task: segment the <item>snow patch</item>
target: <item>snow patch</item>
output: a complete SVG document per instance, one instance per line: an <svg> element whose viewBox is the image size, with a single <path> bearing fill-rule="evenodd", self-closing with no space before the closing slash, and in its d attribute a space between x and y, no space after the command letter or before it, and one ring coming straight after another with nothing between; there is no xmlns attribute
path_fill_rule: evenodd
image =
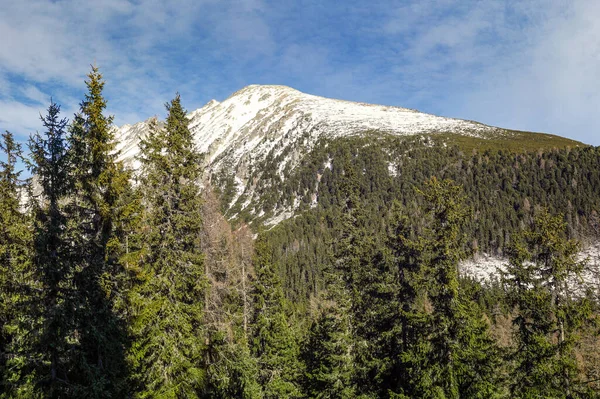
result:
<svg viewBox="0 0 600 399"><path fill-rule="evenodd" d="M508 263L508 259L495 256L483 253L477 255L473 258L462 262L459 266L461 273L484 283L496 279L500 279L500 272L504 272ZM600 243L595 243L584 248L578 255L578 261L588 260L580 279L576 278L569 284L578 292L583 293L586 289L590 289L597 293L600 293Z"/></svg>
<svg viewBox="0 0 600 399"><path fill-rule="evenodd" d="M392 162L388 162L388 169L389 175L393 177L397 177L398 175L398 166L396 163Z"/></svg>

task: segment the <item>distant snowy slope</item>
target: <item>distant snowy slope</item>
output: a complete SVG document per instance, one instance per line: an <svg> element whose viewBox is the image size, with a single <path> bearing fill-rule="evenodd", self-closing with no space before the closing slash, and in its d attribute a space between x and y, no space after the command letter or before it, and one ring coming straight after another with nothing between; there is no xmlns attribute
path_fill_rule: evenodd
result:
<svg viewBox="0 0 600 399"><path fill-rule="evenodd" d="M370 130L376 130L398 135L409 135L438 132L477 135L488 132L498 131L499 129L474 122L435 116L404 108L375 105L330 99L306 94L286 86L252 85L237 92L221 103L212 100L203 107L190 113L190 128L194 135L200 151L209 153L207 161L211 163L225 153L240 156L249 152L264 153L284 139L299 135L307 131L315 132L314 138L326 135L333 137L351 135ZM134 156L138 136L147 129L147 121L132 125L126 125L118 129L118 135L125 159Z"/></svg>
<svg viewBox="0 0 600 399"><path fill-rule="evenodd" d="M375 105L331 99L306 94L285 86L251 85L235 93L222 102L212 100L203 107L190 113L190 126L199 150L204 153L208 177L225 172L235 181L237 193L231 204L243 195L250 204L254 195L253 190L257 177L255 167L269 157L278 159L277 169L281 179L286 179L283 172L286 167L294 167L304 154L311 150L319 139L356 135L370 131L401 136L421 134L454 134L480 138L497 137L507 134L505 130L469 121L435 116L405 108ZM137 167L136 157L139 139L148 131L149 120L132 125L126 125L116 129L122 158ZM275 210L273 222L278 222L283 214L292 216L294 209ZM253 181L249 182L252 171Z"/></svg>

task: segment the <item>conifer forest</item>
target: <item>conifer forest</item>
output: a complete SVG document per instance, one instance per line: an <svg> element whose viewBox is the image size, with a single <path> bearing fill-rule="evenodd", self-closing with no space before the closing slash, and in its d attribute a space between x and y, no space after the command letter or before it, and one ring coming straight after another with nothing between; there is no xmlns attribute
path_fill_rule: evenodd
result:
<svg viewBox="0 0 600 399"><path fill-rule="evenodd" d="M64 116L59 104L50 102L37 130L23 143L7 131L2 134L0 162L0 398L248 398L395 398L457 399L462 398L600 398L600 291L597 255L581 256L583 249L600 241L600 147L533 143L525 149L453 135L394 137L378 132L319 140L281 182L277 174L278 157L270 157L253 172L262 174L253 208L239 206L246 198L234 202L235 186L231 175L208 175L189 127L188 114L178 93L166 105L163 123L153 119L148 134L140 139L135 168L119 159L118 142L103 92L105 82L98 68L92 67L77 114ZM477 279L462 271L462 263L485 253L506 260L494 278ZM272 227L259 216L297 201L296 214Z"/></svg>

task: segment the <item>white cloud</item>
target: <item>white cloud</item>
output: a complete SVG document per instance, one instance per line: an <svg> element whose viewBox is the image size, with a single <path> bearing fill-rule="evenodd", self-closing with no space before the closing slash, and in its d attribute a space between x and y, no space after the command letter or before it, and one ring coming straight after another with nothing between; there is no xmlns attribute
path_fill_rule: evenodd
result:
<svg viewBox="0 0 600 399"><path fill-rule="evenodd" d="M92 2L81 0L66 0L51 2L44 0L30 0L16 2L2 1L0 23L0 69L25 83L10 84L8 78L0 76L1 98L12 98L21 96L38 103L47 103L51 94L58 102L73 101L74 91L83 92L83 81L91 63L97 63L110 82L106 90L116 100L110 103L118 109L162 105L164 98L158 101L157 97L164 94L165 87L171 83L170 72L154 62L159 53L155 46L177 39L189 31L202 1L148 1L138 5L126 0L109 0ZM11 127L25 131L38 124L38 108L5 103L1 111L4 124L11 122ZM131 116L137 114L129 109L123 111ZM75 108L78 100L68 106ZM49 90L41 91L43 85Z"/></svg>
<svg viewBox="0 0 600 399"><path fill-rule="evenodd" d="M29 84L21 87L20 86L19 90L23 96L35 103L43 105L49 104L50 100L50 96L48 94L44 93L35 86Z"/></svg>
<svg viewBox="0 0 600 399"><path fill-rule="evenodd" d="M593 0L560 0L552 2L541 0L526 0L518 2L492 0L470 1L446 0L427 0L400 7L383 27L382 31L391 36L411 40L399 40L398 47L403 60L392 67L392 72L397 78L414 83L415 93L410 97L417 103L421 98L446 115L479 120L483 122L517 129L552 132L600 145L600 134L595 133L600 125L596 115L600 102L600 26L597 22L600 11L600 3ZM437 102L432 100L437 94L440 98Z"/></svg>
<svg viewBox="0 0 600 399"><path fill-rule="evenodd" d="M84 89L83 81L91 63L97 62L107 80L108 111L115 114L117 124L133 123L164 111L163 105L178 91L197 107L208 99L240 88L235 86L259 81L286 84L317 94L417 108L508 127L553 132L600 144L594 133L600 124L595 118L600 101L600 27L595 20L600 14L600 4L593 0L520 0L427 0L404 2L403 6L390 10L390 2L349 2L343 6L315 1L269 3L263 0L145 0L141 2L126 0L34 0L16 1L0 0L0 120L16 129L26 130L39 125L37 103L45 107L50 95L69 110L62 113L70 117ZM15 104L15 98L26 98L32 106Z"/></svg>
<svg viewBox="0 0 600 399"><path fill-rule="evenodd" d="M529 37L528 46L513 54L509 54L497 60L495 66L486 71L478 88L466 94L456 110L462 114L470 113L487 122L517 128L549 132L576 138L600 146L599 120L596 116L600 105L600 27L597 23L597 17L600 13L600 3L594 1L576 0L567 5L563 3L537 16L530 28L525 29L523 33Z"/></svg>
<svg viewBox="0 0 600 399"><path fill-rule="evenodd" d="M30 106L14 101L0 101L0 128L2 131L7 130L14 133L19 132L18 136L22 141L30 133L39 130L39 115L44 112L44 106ZM37 120L31 116L37 115Z"/></svg>

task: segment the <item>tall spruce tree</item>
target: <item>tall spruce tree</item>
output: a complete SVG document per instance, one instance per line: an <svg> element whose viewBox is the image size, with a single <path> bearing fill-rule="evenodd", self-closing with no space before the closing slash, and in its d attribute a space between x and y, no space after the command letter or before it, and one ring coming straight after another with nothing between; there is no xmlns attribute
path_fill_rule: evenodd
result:
<svg viewBox="0 0 600 399"><path fill-rule="evenodd" d="M24 339L23 320L29 318L26 305L31 293L32 278L30 264L31 229L28 217L21 207L22 196L25 191L25 185L20 176L21 172L17 168L17 162L22 159L21 145L15 141L14 136L7 130L2 136L0 147L5 160L0 162L0 397L10 397L33 396L34 394L26 378L26 373L22 364L28 360L24 355Z"/></svg>
<svg viewBox="0 0 600 399"><path fill-rule="evenodd" d="M336 372L352 373L353 386L347 387L359 397L385 396L394 379L391 375L392 364L390 360L389 335L390 325L396 314L394 303L395 294L394 275L390 271L386 262L386 250L381 244L381 239L370 232L365 204L361 199L360 179L356 167L352 162L352 154L347 154L341 163L344 173L340 187L340 198L342 210L340 231L336 232L337 241L334 246L335 263L332 272L339 275L344 286L330 285L336 292L338 305L342 306L344 322L336 326L343 329L334 334L338 339L350 334L351 342L348 354L338 360L351 361L351 366L339 364L341 368Z"/></svg>
<svg viewBox="0 0 600 399"><path fill-rule="evenodd" d="M29 349L31 353L37 360L35 369L37 385L51 397L69 396L69 381L73 376L73 360L69 355L75 329L73 314L74 303L72 249L69 235L74 233L67 230L67 215L64 208L70 193L71 184L66 133L67 118L60 119L60 106L52 101L46 115L41 117L45 131L42 135L37 133L30 136L29 147L31 155L30 169L39 187L32 199L35 218L33 264L41 288L37 307L29 308L36 316L38 322L34 331L30 336L34 338Z"/></svg>
<svg viewBox="0 0 600 399"><path fill-rule="evenodd" d="M223 331L218 331L211 334L207 351L207 385L202 397L214 399L228 399L232 398L249 399L255 399L262 398L262 390L258 380L259 373L257 360L250 352L249 344L244 337L228 337Z"/></svg>
<svg viewBox="0 0 600 399"><path fill-rule="evenodd" d="M524 398L538 397L571 398L592 397L592 392L580 381L574 349L578 341L577 331L589 315L591 309L586 298L576 298L577 277L585 265L585 261L578 261L577 257L580 247L577 241L566 238L566 225L561 215L555 216L550 215L547 210L542 210L535 218L532 228L516 237L509 251L510 262L502 280L507 285L509 302L515 307L517 314L513 321L516 328L516 346L513 360L515 365L511 389L513 397Z"/></svg>
<svg viewBox="0 0 600 399"><path fill-rule="evenodd" d="M352 331L350 324L350 299L340 274L332 270L327 275L328 288L323 300L324 304L312 324L302 351L302 358L304 362L305 374L303 385L305 395L310 398L347 399L356 397L356 388L354 384L354 355Z"/></svg>
<svg viewBox="0 0 600 399"><path fill-rule="evenodd" d="M74 359L73 374L69 382L70 394L93 397L120 397L126 388L124 382L125 372L124 345L126 337L122 318L115 311L115 301L119 299L124 273L120 260L121 248L115 228L120 225L118 210L121 196L127 190L128 178L122 164L118 162L111 117L105 115L106 101L103 96L104 81L97 67L93 66L86 82L88 90L70 127L69 144L70 173L73 184L69 203L65 209L68 216L67 230L74 233L69 237L72 248L70 261L74 266L73 282L74 286L73 312L75 349L70 352Z"/></svg>
<svg viewBox="0 0 600 399"><path fill-rule="evenodd" d="M429 355L431 348L431 343L427 340L421 339L427 334L431 321L431 305L427 296L428 285L426 276L425 253L424 243L415 238L421 233L417 231L407 215L407 210L397 201L393 206L387 245L390 250L392 259L397 268L398 284L397 298L398 310L397 325L390 331L391 341L396 343L398 351L395 356L390 352L390 361L396 371L390 391L396 393L403 393L398 397L426 397L431 387L431 376L432 370ZM415 210L418 219L422 219L419 210Z"/></svg>
<svg viewBox="0 0 600 399"><path fill-rule="evenodd" d="M252 322L252 335L251 350L257 360L259 369L258 378L259 383L263 388L263 397L267 399L284 398L300 398L302 395L299 384L302 371L299 359L299 349L296 336L290 326L286 311L285 300L278 275L272 260L272 250L264 238L259 237L255 246L255 259L254 264L256 275L253 294L254 312Z"/></svg>
<svg viewBox="0 0 600 399"><path fill-rule="evenodd" d="M345 181L342 185L344 199L346 203L343 216L345 222L344 227L338 233L341 245L337 245L332 241L323 274L326 288L319 298L319 307L315 318L311 324L301 352L301 357L304 363L305 373L302 384L305 396L311 398L357 398L355 382L355 358L352 297L348 285L352 278L344 272L349 272L355 259L352 252L356 229L351 213L355 211L354 207L358 204L358 188L350 181ZM354 173L347 171L351 178Z"/></svg>
<svg viewBox="0 0 600 399"><path fill-rule="evenodd" d="M420 397L457 398L461 397L488 398L498 395L496 372L499 357L482 312L477 305L460 290L458 264L465 256L465 239L462 228L468 215L461 187L448 180L440 181L433 177L419 193L424 196L427 225L418 236L401 232L400 237L402 242L400 254L408 264L405 272L412 273L411 278L402 283L403 299L412 305L403 310L403 350L401 354L402 388L397 393L399 397ZM417 262L417 266L410 266L411 262Z"/></svg>
<svg viewBox="0 0 600 399"><path fill-rule="evenodd" d="M133 373L135 396L142 398L190 398L199 397L206 382L206 371L203 364L206 344L206 332L203 326L204 296L206 280L200 242L202 228L200 187L201 159L194 145L193 137L188 128L189 122L178 95L166 106L168 113L165 126L161 128L155 120L148 134L141 142L141 167L140 186L143 191L143 203L146 210L143 220L143 245L138 284L132 291L130 297L133 315L131 328L134 340L129 355Z"/></svg>

